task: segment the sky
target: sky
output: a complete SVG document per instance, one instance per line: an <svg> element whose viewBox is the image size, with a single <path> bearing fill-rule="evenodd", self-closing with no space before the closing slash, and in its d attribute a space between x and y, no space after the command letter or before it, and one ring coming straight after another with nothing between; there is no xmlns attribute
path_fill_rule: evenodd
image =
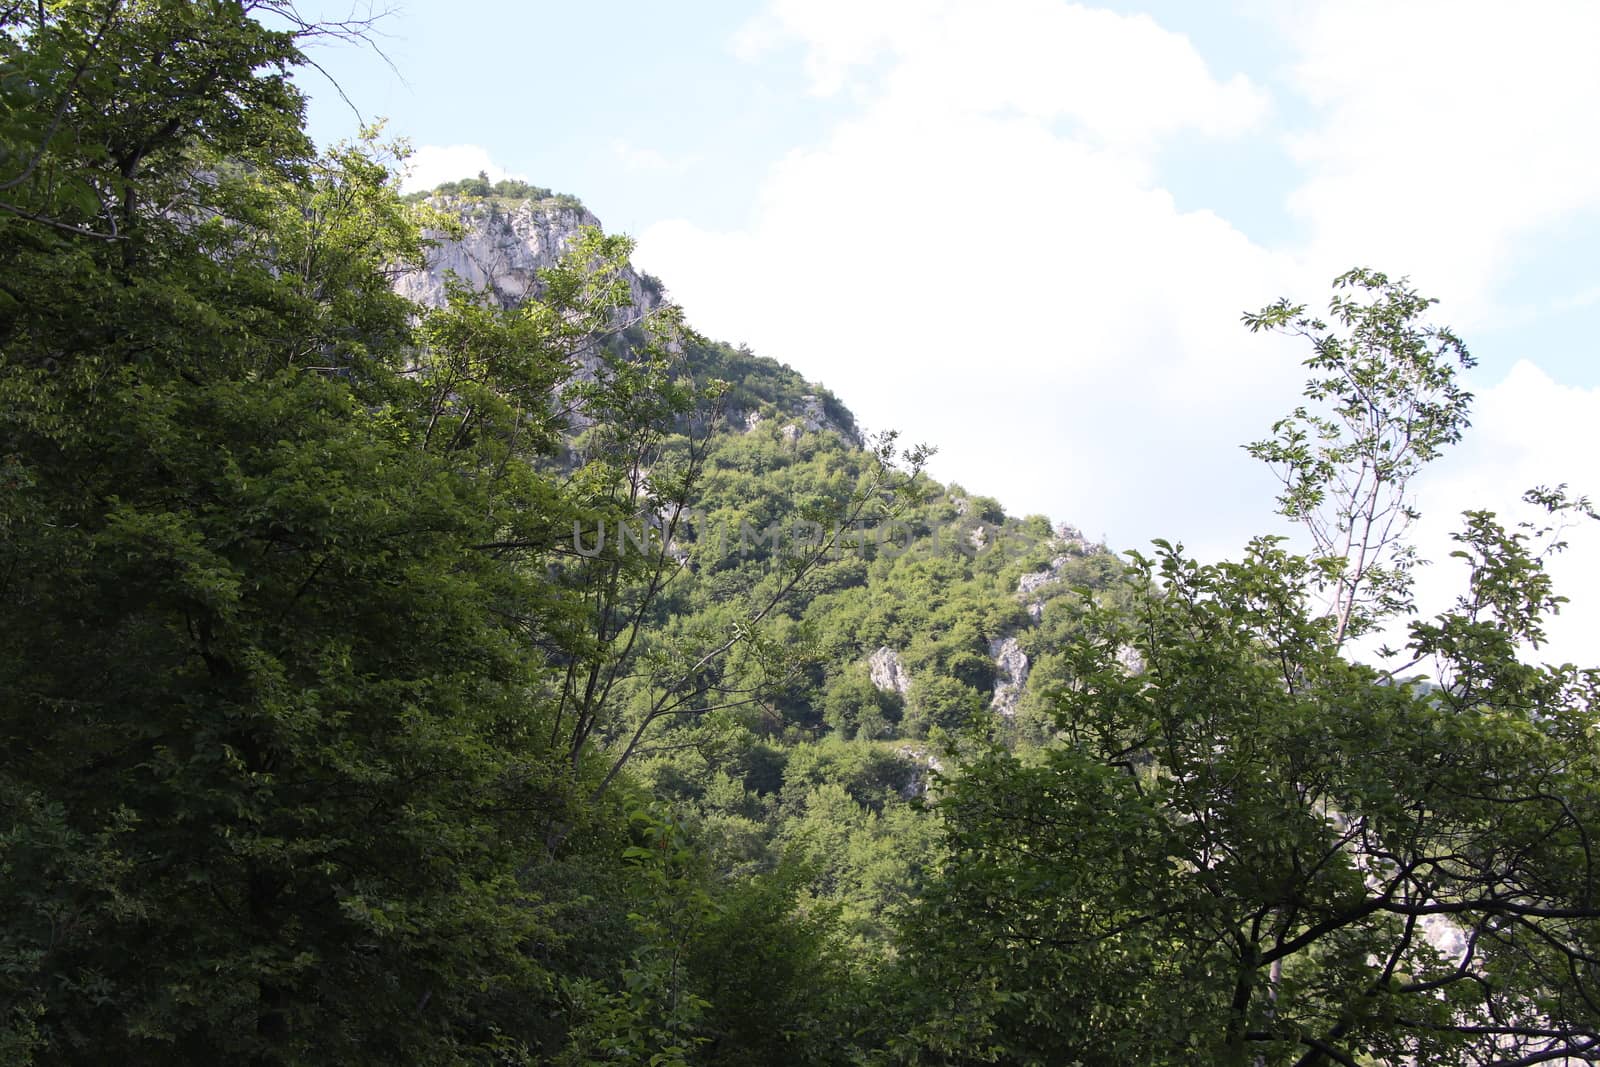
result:
<svg viewBox="0 0 1600 1067"><path fill-rule="evenodd" d="M932 474L1001 501L1011 514L1046 514L1122 550L1175 539L1202 558L1235 557L1252 533L1276 531L1273 476L1241 450L1299 402L1305 342L1247 333L1239 316L1282 297L1323 309L1333 277L1354 266L1376 267L1439 299L1432 321L1460 332L1479 363L1465 378L1476 399L1468 438L1417 483L1425 570L1417 588L1424 613L1446 608L1465 571L1447 558L1462 509L1483 508L1517 520L1522 490L1557 483L1600 494L1600 146L1599 4L1326 0L1075 4L1052 0L724 0L561 3L415 0L382 13L373 49L327 43L309 52L326 74L304 71L312 135L327 145L379 116L414 148L410 188L471 175L513 176L579 196L611 230L637 238L636 264L658 276L700 331L786 362L840 396L866 428L937 446ZM1552 565L1568 604L1538 658L1600 663L1600 523L1569 530L1570 549ZM346 2L301 5L322 18L372 11Z"/></svg>

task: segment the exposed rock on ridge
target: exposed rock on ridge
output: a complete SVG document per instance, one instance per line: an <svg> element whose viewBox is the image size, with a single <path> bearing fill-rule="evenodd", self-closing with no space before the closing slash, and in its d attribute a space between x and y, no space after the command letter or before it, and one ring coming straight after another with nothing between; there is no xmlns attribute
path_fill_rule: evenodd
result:
<svg viewBox="0 0 1600 1067"><path fill-rule="evenodd" d="M1043 598L1035 595L1044 587L1060 580L1062 570L1073 558L1090 554L1096 550L1076 527L1064 523L1056 526L1052 543L1062 552L1052 559L1045 570L1022 575L1019 579L1017 592L1018 598L1027 601L1026 608L1031 620L1036 623L1041 620L1044 607Z"/></svg>
<svg viewBox="0 0 1600 1067"><path fill-rule="evenodd" d="M393 284L399 294L428 308L443 306L451 273L469 288L489 291L502 307L512 307L542 292L539 271L554 266L575 246L584 227L601 228L599 218L570 198L560 197L516 201L493 197L438 195L428 198L428 206L454 216L462 224L459 238L431 230L426 236L434 243L423 269L402 273ZM801 398L799 409L778 412L782 435L791 443L805 432L832 431L856 448L864 443L848 415L841 421L830 415L821 397L809 393ZM661 283L626 264L619 275L628 288L628 301L614 313L613 326L620 328L639 322L666 303ZM728 424L754 430L766 418L759 410L728 409ZM594 368L580 367L580 379Z"/></svg>
<svg viewBox="0 0 1600 1067"><path fill-rule="evenodd" d="M447 276L453 271L468 287L491 290L502 306L509 307L539 293L538 271L554 266L573 247L584 227L601 227L598 219L588 210L565 199L526 200L508 205L493 199L462 197L431 197L430 206L458 217L464 230L459 240L434 231L426 235L436 243L423 270L405 273L394 284L399 294L426 306L441 306L445 300ZM663 304L660 288L628 265L621 274L629 289L630 303L623 311L624 318L636 321Z"/></svg>
<svg viewBox="0 0 1600 1067"><path fill-rule="evenodd" d="M868 659L870 681L881 691L896 693L903 697L909 692L910 678L897 652L886 645L876 650Z"/></svg>
<svg viewBox="0 0 1600 1067"><path fill-rule="evenodd" d="M994 694L990 706L1001 715L1009 718L1015 715L1016 707L1027 681L1030 666L1028 658L1014 636L991 639L990 652L996 664Z"/></svg>
<svg viewBox="0 0 1600 1067"><path fill-rule="evenodd" d="M942 769L942 764L938 757L922 746L903 745L895 750L895 754L912 765L913 773L910 779L900 792L905 799L910 799L927 794L930 775L939 773Z"/></svg>

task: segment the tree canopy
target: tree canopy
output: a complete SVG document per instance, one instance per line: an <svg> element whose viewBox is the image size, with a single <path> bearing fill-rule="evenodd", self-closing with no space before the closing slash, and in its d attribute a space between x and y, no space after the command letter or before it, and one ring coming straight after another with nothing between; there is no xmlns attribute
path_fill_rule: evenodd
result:
<svg viewBox="0 0 1600 1067"><path fill-rule="evenodd" d="M435 199L398 195L403 156L371 131L319 154L307 140L292 72L308 39L361 32L361 23L306 23L288 3L69 0L0 6L0 958L0 1059L7 1063L504 1064L1529 1064L1600 1057L1600 913L1591 841L1600 809L1594 669L1533 662L1545 619L1563 603L1544 566L1564 524L1595 512L1562 486L1529 491L1549 521L1525 526L1469 511L1457 537L1461 598L1438 617L1411 618L1415 475L1468 429L1470 355L1407 282L1364 269L1340 277L1325 321L1284 300L1244 319L1310 343L1305 401L1250 449L1282 478L1281 511L1306 529L1310 551L1258 537L1237 561L1201 562L1168 540L1125 561L1076 533L927 477L890 434L862 446L848 410L788 367L695 335L674 308L632 308L625 238L585 231L514 307L448 278L438 307L413 306L393 286L464 224ZM572 216L546 189L480 176L441 188L448 196L532 199ZM1383 668L1352 660L1351 639L1398 622L1409 647Z"/></svg>

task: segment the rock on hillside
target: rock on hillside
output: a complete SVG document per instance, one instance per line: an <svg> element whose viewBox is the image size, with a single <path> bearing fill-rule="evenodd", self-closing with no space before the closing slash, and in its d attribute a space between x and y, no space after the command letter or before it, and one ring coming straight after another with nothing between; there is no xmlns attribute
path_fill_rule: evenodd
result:
<svg viewBox="0 0 1600 1067"><path fill-rule="evenodd" d="M436 243L423 270L403 273L394 286L402 296L429 307L444 303L446 282L451 271L470 287L490 289L503 306L510 307L539 292L538 270L554 266L573 245L584 227L601 228L597 217L569 198L512 201L496 198L437 196L427 201L430 206L455 216L462 222L463 234L458 240L433 231L427 235ZM660 284L629 266L622 273L630 292L630 306L623 314L636 321L663 303Z"/></svg>
<svg viewBox="0 0 1600 1067"><path fill-rule="evenodd" d="M554 265L575 246L583 228L603 229L598 218L573 198L556 195L522 199L437 193L425 199L428 206L458 218L462 232L458 238L436 231L426 234L434 244L422 269L399 274L394 287L399 294L423 306L442 307L451 273L469 287L490 291L502 307L511 307L542 292L538 272ZM826 391L770 360L755 356L746 350L716 345L688 351L689 362L699 370L742 386L745 378L793 379L789 397L762 395L762 389L736 391L727 412L729 425L752 429L766 417L758 405L764 401L776 407L785 438L792 441L805 432L833 431L856 448L864 444L850 414L835 401L825 402ZM629 291L629 302L616 313L614 325L620 328L639 321L666 303L662 283L629 265L620 274Z"/></svg>

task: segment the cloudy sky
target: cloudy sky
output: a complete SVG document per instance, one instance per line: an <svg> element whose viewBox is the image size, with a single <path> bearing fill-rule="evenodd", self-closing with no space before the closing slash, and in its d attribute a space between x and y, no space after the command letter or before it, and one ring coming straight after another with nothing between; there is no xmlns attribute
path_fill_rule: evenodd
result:
<svg viewBox="0 0 1600 1067"><path fill-rule="evenodd" d="M1297 402L1304 348L1243 331L1238 317L1281 296L1322 307L1331 277L1358 264L1409 277L1480 359L1468 382L1478 397L1470 438L1420 485L1424 553L1444 561L1456 514L1472 506L1512 514L1523 488L1561 482L1600 493L1600 136L1600 4L1267 0L1072 5L1054 0L721 0L569 4L416 0L379 23L391 68L371 52L328 46L312 53L350 100L310 73L312 132L326 144L378 115L415 146L415 186L477 173L518 176L580 196L610 228L638 238L637 263L661 278L701 331L785 361L840 395L865 425L938 446L934 474L1001 500L1011 513L1045 513L1123 548L1166 536L1210 557L1234 554L1250 533L1271 529L1272 478L1239 450ZM1570 604L1547 654L1589 664L1600 650L1600 530L1576 529L1557 573ZM1461 573L1446 560L1425 575L1425 605L1440 608Z"/></svg>

